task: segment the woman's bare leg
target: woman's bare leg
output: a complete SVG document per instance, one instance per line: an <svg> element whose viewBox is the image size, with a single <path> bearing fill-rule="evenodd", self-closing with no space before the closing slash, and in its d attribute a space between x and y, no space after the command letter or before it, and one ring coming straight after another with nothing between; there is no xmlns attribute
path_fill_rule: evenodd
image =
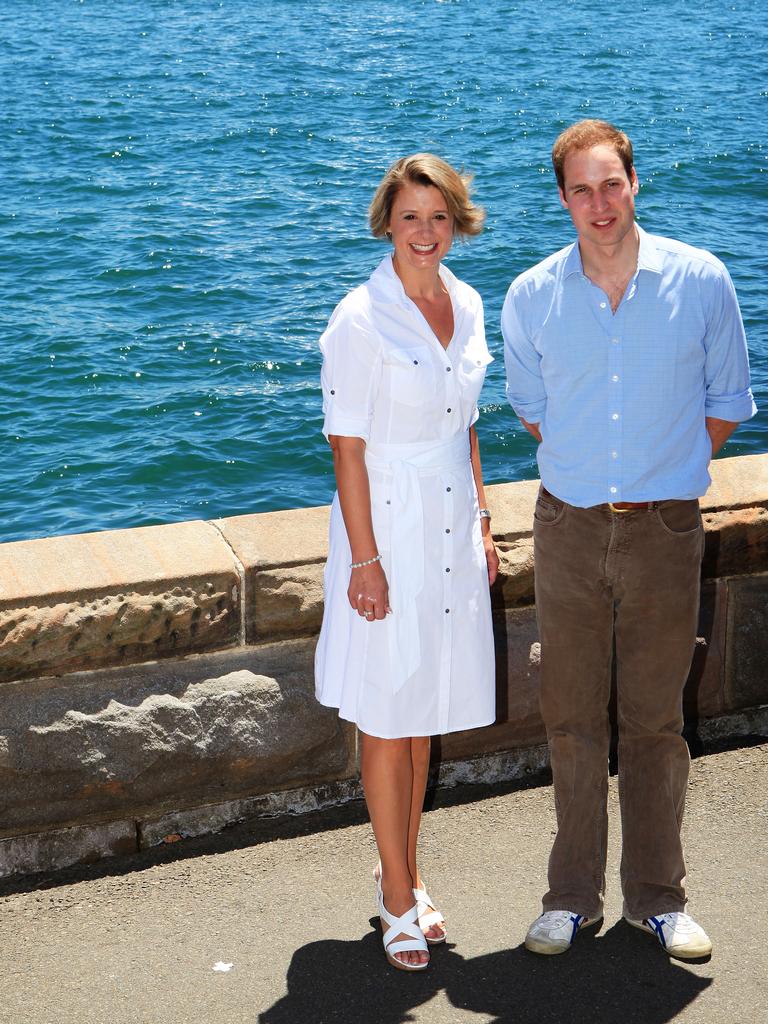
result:
<svg viewBox="0 0 768 1024"><path fill-rule="evenodd" d="M381 861L384 903L388 911L396 916L402 915L414 905L413 888L416 882L409 869L409 839L413 797L414 772L410 738L389 740L377 738L361 732L361 774L365 797ZM415 950L396 954L396 958L405 963L422 964L430 959L428 952Z"/></svg>
<svg viewBox="0 0 768 1024"><path fill-rule="evenodd" d="M408 839L408 867L415 887L423 888L417 864L417 846L429 768L430 750L430 737L411 737L412 790ZM428 927L425 933L430 939L439 939L445 934L445 930L438 922Z"/></svg>

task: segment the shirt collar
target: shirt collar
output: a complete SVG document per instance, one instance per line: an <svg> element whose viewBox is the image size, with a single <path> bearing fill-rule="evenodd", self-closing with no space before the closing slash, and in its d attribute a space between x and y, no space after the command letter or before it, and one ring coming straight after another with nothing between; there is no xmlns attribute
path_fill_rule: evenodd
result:
<svg viewBox="0 0 768 1024"><path fill-rule="evenodd" d="M661 255L657 247L654 242L653 237L643 230L638 223L636 226L639 238L638 265L638 270L644 269L656 273L661 273L663 268L663 263Z"/></svg>
<svg viewBox="0 0 768 1024"><path fill-rule="evenodd" d="M635 226L638 233L639 242L637 270L646 270L660 274L662 270L662 261L661 256L654 242L653 237L643 230L636 221ZM567 277L573 274L583 274L583 269L578 240L570 246L565 258L564 269L564 276Z"/></svg>

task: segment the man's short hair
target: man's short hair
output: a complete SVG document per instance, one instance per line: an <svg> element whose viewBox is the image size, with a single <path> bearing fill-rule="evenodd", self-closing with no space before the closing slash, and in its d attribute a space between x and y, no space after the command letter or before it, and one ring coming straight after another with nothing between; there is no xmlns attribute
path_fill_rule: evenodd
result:
<svg viewBox="0 0 768 1024"><path fill-rule="evenodd" d="M572 125L560 134L553 145L552 154L552 161L558 184L561 190L565 189L564 166L567 155L572 152L591 148L598 145L608 145L616 151L622 162L628 177L630 179L633 166L633 149L631 141L626 134L608 122L594 119L585 119Z"/></svg>
<svg viewBox="0 0 768 1024"><path fill-rule="evenodd" d="M469 192L472 176L456 170L441 158L429 153L417 153L398 160L391 165L378 187L369 209L369 223L374 236L383 237L387 230L395 197L401 188L407 183L436 187L440 191L453 218L453 232L455 236L463 237L480 234L486 213L471 201Z"/></svg>

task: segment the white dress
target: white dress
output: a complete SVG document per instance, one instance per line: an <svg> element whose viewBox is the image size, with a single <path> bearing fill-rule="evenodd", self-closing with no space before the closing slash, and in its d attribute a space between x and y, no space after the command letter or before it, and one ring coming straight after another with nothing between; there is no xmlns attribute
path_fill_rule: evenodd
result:
<svg viewBox="0 0 768 1024"><path fill-rule="evenodd" d="M324 433L365 439L374 532L388 582L392 612L382 620L368 621L351 608L347 596L351 555L337 494L332 502L328 560L324 574L325 610L315 658L316 698L367 733L382 738L434 735L491 724L495 717L495 674L489 586L469 450L469 426L478 418L477 401L490 357L485 340L482 303L478 294L441 265L439 273L454 306L454 335L446 351L439 342L416 305L407 297L388 255L365 283L348 294L336 308L321 339Z"/></svg>

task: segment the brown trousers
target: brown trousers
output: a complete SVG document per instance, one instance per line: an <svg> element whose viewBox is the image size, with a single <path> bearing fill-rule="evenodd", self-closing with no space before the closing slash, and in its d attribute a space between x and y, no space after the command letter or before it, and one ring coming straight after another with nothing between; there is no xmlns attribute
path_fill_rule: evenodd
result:
<svg viewBox="0 0 768 1024"><path fill-rule="evenodd" d="M619 783L623 838L621 874L625 916L637 919L684 908L686 900L683 884L685 869L680 834L689 769L689 753L682 735L682 694L692 658L697 626L703 530L697 501L661 501L646 509L614 512L606 505L583 509L565 503L542 489L537 502L534 525L536 603L541 643L541 706L550 745L558 830L549 861L549 890L542 901L544 910L568 909L594 918L601 915L605 887L608 762L610 736L609 707L613 659L616 663Z"/></svg>

